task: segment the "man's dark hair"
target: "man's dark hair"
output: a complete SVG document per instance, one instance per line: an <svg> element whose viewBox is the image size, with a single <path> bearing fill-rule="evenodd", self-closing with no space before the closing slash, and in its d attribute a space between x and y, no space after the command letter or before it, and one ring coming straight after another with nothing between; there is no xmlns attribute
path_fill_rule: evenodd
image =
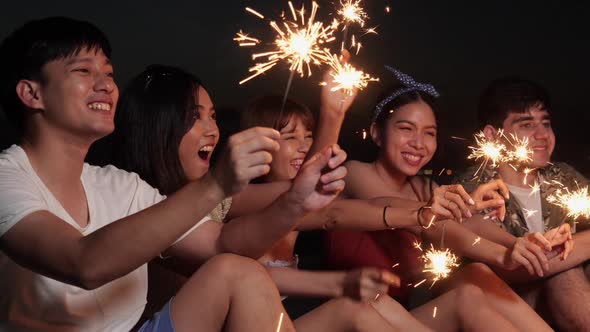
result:
<svg viewBox="0 0 590 332"><path fill-rule="evenodd" d="M516 77L505 77L491 82L485 89L480 97L478 107L478 120L481 127L491 125L497 128L501 128L505 119L508 117L509 113L524 113L530 108L536 106L540 106L549 112L550 106L550 100L549 95L546 89L540 85L532 81Z"/></svg>
<svg viewBox="0 0 590 332"><path fill-rule="evenodd" d="M43 83L45 79L42 72L43 66L49 62L76 55L83 50L102 51L109 59L111 55L111 47L105 34L91 23L64 17L50 17L42 19L30 21L10 34L0 45L0 105L19 134L22 135L24 124L25 107L16 94L16 84L23 79L34 80Z"/></svg>

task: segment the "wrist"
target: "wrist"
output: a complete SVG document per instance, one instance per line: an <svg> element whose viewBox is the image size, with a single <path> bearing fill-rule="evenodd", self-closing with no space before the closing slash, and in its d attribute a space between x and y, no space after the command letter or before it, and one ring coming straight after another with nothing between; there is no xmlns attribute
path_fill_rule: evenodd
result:
<svg viewBox="0 0 590 332"><path fill-rule="evenodd" d="M276 206L281 212L281 214L293 217L298 218L304 217L309 211L306 210L304 206L304 199L300 198L297 194L290 190L281 195L277 200Z"/></svg>
<svg viewBox="0 0 590 332"><path fill-rule="evenodd" d="M205 176L198 180L192 182L207 189L207 195L210 199L217 200L221 201L228 196L224 189L222 185L211 173L207 173Z"/></svg>

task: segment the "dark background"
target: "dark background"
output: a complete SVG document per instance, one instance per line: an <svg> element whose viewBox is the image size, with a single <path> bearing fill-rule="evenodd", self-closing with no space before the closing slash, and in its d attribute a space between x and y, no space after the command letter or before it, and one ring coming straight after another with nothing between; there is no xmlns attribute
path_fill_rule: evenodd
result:
<svg viewBox="0 0 590 332"><path fill-rule="evenodd" d="M470 138L476 130L475 111L477 96L489 81L504 75L518 75L535 80L547 87L553 98L552 116L557 137L556 159L571 163L586 175L590 174L590 159L588 80L590 55L588 51L590 6L587 1L579 0L524 1L514 0L477 1L365 0L365 6L371 18L367 26L378 26L379 36L369 35L362 40L364 47L352 61L368 72L382 78L383 83L373 84L360 93L348 115L340 140L352 158L365 159L372 157L370 140L363 141L358 132L367 127L370 110L379 92L391 79L383 68L383 64L390 64L412 75L419 81L432 83L442 94L441 101L444 111L438 119L442 128L438 156L434 165L435 173L442 168L455 168L466 164L467 142L449 139L454 136ZM236 83L247 75L251 50L239 47L231 40L240 28L268 42L272 36L267 24L243 10L247 5L274 19L287 7L286 1L270 0L244 1L145 1L94 2L78 1L41 1L1 2L0 39L29 19L60 15L91 21L105 31L112 43L116 78L121 89L131 77L153 62L180 66L202 77L220 113L219 124L224 134L235 129L238 110L253 97L268 93L283 93L288 74L285 64L241 86ZM318 110L320 72L317 68L313 77L295 80L289 96ZM1 116L0 142L2 149L15 141L10 127ZM331 1L320 0L320 17L334 10ZM91 158L104 161L104 152L93 151ZM385 6L391 6L390 14L385 13ZM302 2L294 1L298 8Z"/></svg>

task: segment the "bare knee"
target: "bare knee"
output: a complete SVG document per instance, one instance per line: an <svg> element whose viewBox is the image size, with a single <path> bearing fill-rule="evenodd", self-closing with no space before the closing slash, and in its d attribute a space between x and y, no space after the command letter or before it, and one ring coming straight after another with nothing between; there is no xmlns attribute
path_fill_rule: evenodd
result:
<svg viewBox="0 0 590 332"><path fill-rule="evenodd" d="M476 309L485 309L488 305L483 291L478 287L474 285L470 284L463 284L455 289L456 295L457 312L460 317L462 317L465 315L469 315Z"/></svg>
<svg viewBox="0 0 590 332"><path fill-rule="evenodd" d="M228 284L247 284L253 282L265 282L270 280L266 271L257 261L249 258L232 254L221 254L215 256L206 262L199 270L214 276L218 280Z"/></svg>
<svg viewBox="0 0 590 332"><path fill-rule="evenodd" d="M345 320L345 325L347 326L347 330L354 331L367 331L366 327L371 319L378 314L374 308L370 304L356 301L349 298L342 297L329 302L332 307L332 310Z"/></svg>

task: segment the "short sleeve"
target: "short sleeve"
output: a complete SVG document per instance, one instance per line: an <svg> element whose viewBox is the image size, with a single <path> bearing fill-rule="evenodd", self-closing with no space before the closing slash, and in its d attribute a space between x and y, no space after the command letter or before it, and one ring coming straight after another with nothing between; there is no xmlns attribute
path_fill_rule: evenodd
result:
<svg viewBox="0 0 590 332"><path fill-rule="evenodd" d="M8 165L0 165L0 237L2 237L5 233L26 216L34 212L44 210L48 210L48 206L41 192L29 175L22 170Z"/></svg>

